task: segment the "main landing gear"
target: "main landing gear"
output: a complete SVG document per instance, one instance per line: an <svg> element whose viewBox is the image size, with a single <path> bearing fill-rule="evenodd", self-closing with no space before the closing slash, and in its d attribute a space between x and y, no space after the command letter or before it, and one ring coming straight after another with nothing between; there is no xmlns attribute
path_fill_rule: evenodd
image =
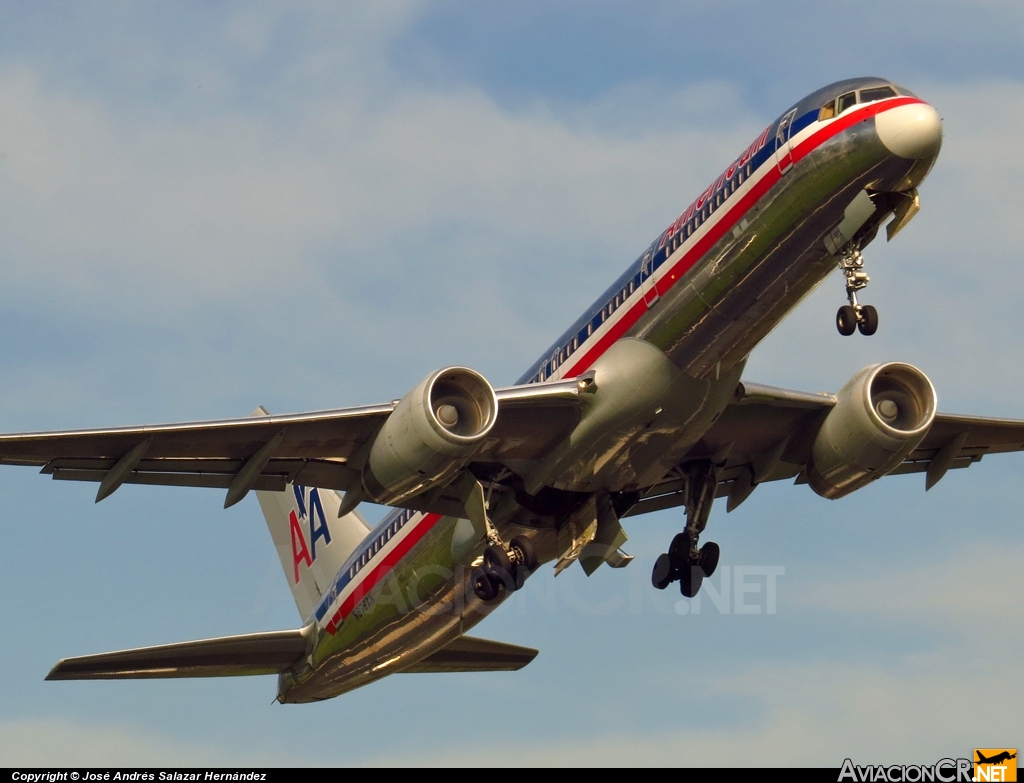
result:
<svg viewBox="0 0 1024 783"><path fill-rule="evenodd" d="M501 597L507 592L513 592L521 588L530 572L536 569L537 563L535 551L529 540L523 537L514 537L506 547L495 535L484 552L482 565L475 568L471 576L471 582L475 594L480 600L488 603Z"/></svg>
<svg viewBox="0 0 1024 783"><path fill-rule="evenodd" d="M686 597L694 597L699 591L704 578L713 575L719 562L720 549L717 543L709 542L698 548L699 536L706 526L717 488L717 470L712 462L701 462L693 465L688 471L685 493L687 522L686 529L673 538L668 552L659 556L653 569L652 582L657 589L664 589L674 581L679 580L681 594Z"/></svg>
<svg viewBox="0 0 1024 783"><path fill-rule="evenodd" d="M874 335L878 327L878 316L876 308L870 305L863 305L858 302L856 292L866 287L871 279L863 269L864 261L860 251L851 248L843 253L838 263L845 277L845 285L849 303L839 308L836 318L837 329L841 335L848 336L858 330L865 336Z"/></svg>

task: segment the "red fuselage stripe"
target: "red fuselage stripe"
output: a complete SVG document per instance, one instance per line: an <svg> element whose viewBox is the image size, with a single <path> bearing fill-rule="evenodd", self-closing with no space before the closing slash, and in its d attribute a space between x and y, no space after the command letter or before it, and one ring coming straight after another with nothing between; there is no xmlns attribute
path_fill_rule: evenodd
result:
<svg viewBox="0 0 1024 783"><path fill-rule="evenodd" d="M656 282L658 296L664 296L713 246L725 233L733 228L751 208L783 176L776 165L765 163L772 167L714 226ZM832 137L852 126L885 110L908 104L921 103L920 99L904 97L874 104L853 111L811 135L790 151L794 164L805 157ZM563 377L570 378L586 371L605 351L628 331L649 309L641 293L639 300L574 364L568 370Z"/></svg>
<svg viewBox="0 0 1024 783"><path fill-rule="evenodd" d="M375 566L367 573L343 602L331 620L328 630L333 633L338 623L350 614L355 605L364 598L392 567L400 561L424 536L443 516L429 513Z"/></svg>

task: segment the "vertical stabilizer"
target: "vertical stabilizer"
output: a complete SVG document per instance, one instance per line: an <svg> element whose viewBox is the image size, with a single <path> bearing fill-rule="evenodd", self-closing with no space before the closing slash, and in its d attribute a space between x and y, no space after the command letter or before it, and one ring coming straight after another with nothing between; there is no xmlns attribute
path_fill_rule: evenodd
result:
<svg viewBox="0 0 1024 783"><path fill-rule="evenodd" d="M257 491L256 493L299 612L304 621L311 614L318 600L348 558L371 530L371 526L354 510L339 519L338 514L342 498L334 490L288 484L284 492ZM253 415L267 415L265 409L259 408Z"/></svg>

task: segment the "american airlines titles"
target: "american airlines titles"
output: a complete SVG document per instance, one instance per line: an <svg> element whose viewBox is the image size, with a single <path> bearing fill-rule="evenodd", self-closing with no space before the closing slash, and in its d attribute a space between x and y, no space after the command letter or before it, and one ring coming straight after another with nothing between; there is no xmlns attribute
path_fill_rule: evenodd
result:
<svg viewBox="0 0 1024 783"><path fill-rule="evenodd" d="M658 250L664 247L665 243L682 227L686 225L696 212L712 201L715 195L724 188L726 183L730 181L765 145L773 125L769 125L751 144L742 155L733 162L695 201L691 203L663 233L656 244Z"/></svg>

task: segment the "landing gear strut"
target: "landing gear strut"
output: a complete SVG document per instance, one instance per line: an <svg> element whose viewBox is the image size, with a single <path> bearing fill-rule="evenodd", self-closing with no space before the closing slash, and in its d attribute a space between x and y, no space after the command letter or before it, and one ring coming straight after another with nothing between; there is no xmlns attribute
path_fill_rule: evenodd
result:
<svg viewBox="0 0 1024 783"><path fill-rule="evenodd" d="M717 489L717 468L710 460L688 466L685 492L687 524L685 530L674 537L667 552L658 557L652 573L652 584L659 589L664 589L674 581L679 580L681 594L691 598L699 592L703 578L712 576L718 565L720 549L716 543L710 542L698 548L699 537L706 526Z"/></svg>
<svg viewBox="0 0 1024 783"><path fill-rule="evenodd" d="M850 336L856 329L866 336L876 333L878 326L878 316L876 308L870 305L861 305L857 299L857 292L865 288L871 279L863 269L864 261L860 251L850 247L841 256L838 264L845 277L845 286L849 304L839 308L836 318L837 329L841 335Z"/></svg>

